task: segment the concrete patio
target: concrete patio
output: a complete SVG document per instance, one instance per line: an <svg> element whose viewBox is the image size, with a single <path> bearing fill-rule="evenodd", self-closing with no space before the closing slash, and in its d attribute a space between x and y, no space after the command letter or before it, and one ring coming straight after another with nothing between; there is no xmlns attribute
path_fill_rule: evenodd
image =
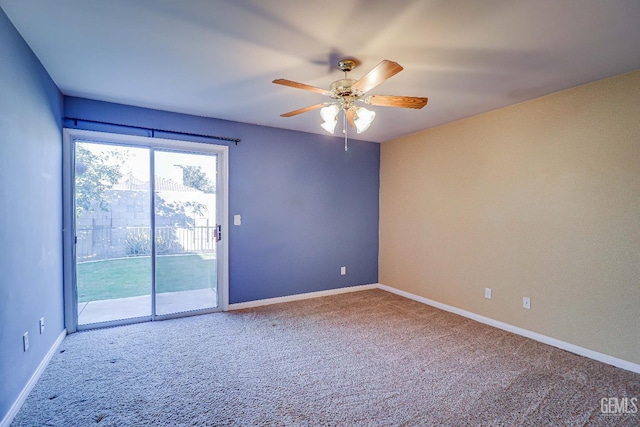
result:
<svg viewBox="0 0 640 427"><path fill-rule="evenodd" d="M80 325L149 316L151 315L151 295L142 296L78 303L78 324ZM217 294L215 290L207 288L197 290L161 293L156 295L156 314L160 315L212 308L217 307Z"/></svg>

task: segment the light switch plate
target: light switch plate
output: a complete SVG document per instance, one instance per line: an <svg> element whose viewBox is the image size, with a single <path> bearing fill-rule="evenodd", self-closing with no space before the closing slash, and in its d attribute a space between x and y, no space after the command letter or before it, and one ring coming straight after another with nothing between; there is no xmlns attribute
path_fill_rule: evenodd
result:
<svg viewBox="0 0 640 427"><path fill-rule="evenodd" d="M233 217L233 222L235 226L240 226L242 222L241 215L239 214L235 214Z"/></svg>

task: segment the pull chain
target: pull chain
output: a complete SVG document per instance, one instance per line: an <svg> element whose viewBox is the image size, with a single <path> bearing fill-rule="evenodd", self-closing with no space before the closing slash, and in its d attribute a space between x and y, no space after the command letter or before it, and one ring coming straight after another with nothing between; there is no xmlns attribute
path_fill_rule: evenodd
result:
<svg viewBox="0 0 640 427"><path fill-rule="evenodd" d="M343 129L345 145L344 152L348 151L348 145L347 140L348 142L347 135L347 124L346 111L344 111L343 118Z"/></svg>
<svg viewBox="0 0 640 427"><path fill-rule="evenodd" d="M344 110L343 119L343 131L345 139L345 145L344 152L348 151L347 132L347 125L346 110ZM345 81L348 77L348 71L344 69L345 79Z"/></svg>

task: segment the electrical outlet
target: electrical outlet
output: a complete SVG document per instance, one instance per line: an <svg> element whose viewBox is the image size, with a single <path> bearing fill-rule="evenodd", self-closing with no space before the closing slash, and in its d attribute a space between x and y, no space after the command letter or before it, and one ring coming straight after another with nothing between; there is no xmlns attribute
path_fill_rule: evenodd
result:
<svg viewBox="0 0 640 427"><path fill-rule="evenodd" d="M492 291L491 288L485 288L485 298L487 299L491 299L492 295Z"/></svg>
<svg viewBox="0 0 640 427"><path fill-rule="evenodd" d="M29 348L29 333L27 332L26 331L23 335L23 346L25 353Z"/></svg>
<svg viewBox="0 0 640 427"><path fill-rule="evenodd" d="M523 308L527 309L531 309L530 297L523 297L523 302L522 300Z"/></svg>
<svg viewBox="0 0 640 427"><path fill-rule="evenodd" d="M346 275L346 266L342 266L340 269L340 274L342 275Z"/></svg>
<svg viewBox="0 0 640 427"><path fill-rule="evenodd" d="M40 330L40 334L43 334L44 332L45 326L45 322L44 317L41 317L39 321Z"/></svg>

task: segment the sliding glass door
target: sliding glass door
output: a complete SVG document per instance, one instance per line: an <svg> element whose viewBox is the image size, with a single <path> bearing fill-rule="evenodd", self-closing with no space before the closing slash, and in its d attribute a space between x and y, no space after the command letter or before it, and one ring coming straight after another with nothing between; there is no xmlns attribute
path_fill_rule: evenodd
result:
<svg viewBox="0 0 640 427"><path fill-rule="evenodd" d="M151 315L152 264L148 244L151 229L150 210L150 189L149 180L150 162L147 148L111 145L89 142L78 142L75 146L75 208L76 240L76 272L78 319L80 324L98 323Z"/></svg>
<svg viewBox="0 0 640 427"><path fill-rule="evenodd" d="M157 150L154 157L155 173L155 275L156 313L160 315L200 309L217 307L217 279L216 250L217 242L216 181L217 155L200 154Z"/></svg>
<svg viewBox="0 0 640 427"><path fill-rule="evenodd" d="M172 317L199 312L215 311L221 307L221 297L225 295L226 277L224 273L225 246L221 240L222 225L226 219L226 181L219 180L226 168L226 147L144 138L90 133L93 138L83 138L85 131L68 131L79 135L64 138L72 159L69 163L72 201L73 239L69 253L74 274L71 281L69 294L75 296L75 306L67 310L77 319L75 325L80 329ZM220 287L221 277L225 286Z"/></svg>

